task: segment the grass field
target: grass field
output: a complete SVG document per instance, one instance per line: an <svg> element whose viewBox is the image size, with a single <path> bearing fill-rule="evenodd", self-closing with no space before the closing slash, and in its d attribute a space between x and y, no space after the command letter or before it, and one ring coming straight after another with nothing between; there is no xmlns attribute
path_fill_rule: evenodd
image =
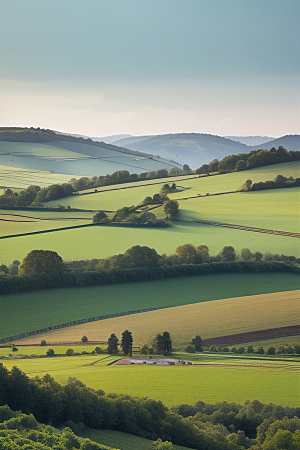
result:
<svg viewBox="0 0 300 450"><path fill-rule="evenodd" d="M69 227L86 224L91 222L91 219L86 220L82 219L66 219L68 218L62 219L59 218L51 220L25 219L27 218L17 218L10 216L10 221L6 220L1 220L1 218L6 218L6 216L0 215L0 236L4 236L27 233L60 228Z"/></svg>
<svg viewBox="0 0 300 450"><path fill-rule="evenodd" d="M253 295L299 289L299 277L295 274L289 273L265 274L228 274L208 275L171 279L111 285L95 286L80 288L66 288L15 294L3 295L0 300L1 318L1 333L0 337L4 337L71 321L101 315L153 307L167 307L248 295Z"/></svg>
<svg viewBox="0 0 300 450"><path fill-rule="evenodd" d="M201 194L222 192L238 190L244 184L246 180L250 178L253 182L271 180L278 174L295 177L300 176L300 161L291 163L287 163L252 169L251 170L207 177L193 178L189 180L176 181L177 187L181 186L187 190L179 191L169 195L173 199L178 199ZM68 198L47 202L47 205L61 204L66 206L69 205L74 208L97 209L117 209L126 206L135 205L142 201L145 197L153 194L159 192L162 186L166 182L172 182L172 180L162 180L161 184L144 186L145 182L139 183L129 183L128 186L134 186L139 185L139 188L131 189L124 189L117 191L110 191L106 192L106 188L98 188L98 192L94 194L81 196L81 195L72 196L72 198ZM124 183L121 187L126 187Z"/></svg>
<svg viewBox="0 0 300 450"><path fill-rule="evenodd" d="M292 188L290 189L281 189L231 194L224 196L219 196L191 199L184 201L180 201L180 218L187 220L197 219L218 221L232 224L245 225L276 230L299 232L300 228L299 212L298 208L300 195L300 188Z"/></svg>
<svg viewBox="0 0 300 450"><path fill-rule="evenodd" d="M169 331L172 338L174 348L184 349L196 335L201 335L202 339L207 339L215 337L281 327L299 325L299 299L300 291L285 292L233 298L192 304L120 317L74 326L66 329L50 331L44 334L42 338L49 342L62 342L79 341L84 334L91 340L97 340L106 341L112 332L120 338L126 328L132 332L135 345L148 344L158 333L162 334L165 330ZM40 343L42 336L33 336L19 342Z"/></svg>
<svg viewBox="0 0 300 450"><path fill-rule="evenodd" d="M263 403L271 403L293 406L299 406L299 363L291 361L284 361L264 364L264 361L246 365L242 364L242 359L228 366L224 365L162 366L143 365L139 366L105 366L91 363L98 357L86 356L74 357L19 360L3 360L4 365L9 369L16 365L30 376L42 375L48 373L61 383L66 382L69 376L77 378L94 389L102 389L107 393L119 393L151 398L161 401L168 406L185 403L192 404L200 400L209 403L216 403L222 401L243 403L247 400L257 399Z"/></svg>
<svg viewBox="0 0 300 450"><path fill-rule="evenodd" d="M67 183L73 175L60 174L62 173L56 174L46 170L36 170L28 168L13 167L2 165L0 165L0 187L8 187L25 188L30 185L38 185L44 187L54 184Z"/></svg>
<svg viewBox="0 0 300 450"><path fill-rule="evenodd" d="M40 170L45 170L59 174L71 174L78 177L83 176L105 175L118 170L128 170L132 173L138 173L158 170L165 168L172 168L172 165L161 161L133 155L101 147L81 143L61 141L57 141L43 144L39 143L9 142L0 141L0 146L1 150L0 157L0 164L12 167Z"/></svg>
<svg viewBox="0 0 300 450"><path fill-rule="evenodd" d="M112 447L122 450L153 450L153 441L133 435L117 431L109 430L94 430L90 429L85 431L83 437L88 438L96 442ZM179 446L177 445L173 445L176 450L190 450L186 447Z"/></svg>
<svg viewBox="0 0 300 450"><path fill-rule="evenodd" d="M208 245L211 255L217 254L226 245L233 245L238 252L245 247L249 248L253 251L269 252L300 257L300 250L299 239L291 237L258 233L191 223L190 224L178 223L169 228L139 228L104 226L67 230L50 233L6 239L1 241L1 252L0 263L9 264L15 259L22 261L29 252L34 249L54 250L65 260L75 260L99 258L104 258L116 254L123 253L129 248L135 245L143 245L156 249L159 254L174 254L176 249L180 245L189 243L197 246L203 244Z"/></svg>

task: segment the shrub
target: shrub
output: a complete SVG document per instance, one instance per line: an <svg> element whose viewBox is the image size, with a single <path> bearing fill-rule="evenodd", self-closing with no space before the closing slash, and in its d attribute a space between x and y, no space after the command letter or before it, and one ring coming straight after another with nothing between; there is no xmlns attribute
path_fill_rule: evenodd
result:
<svg viewBox="0 0 300 450"><path fill-rule="evenodd" d="M46 340L41 340L41 346L46 346Z"/></svg>

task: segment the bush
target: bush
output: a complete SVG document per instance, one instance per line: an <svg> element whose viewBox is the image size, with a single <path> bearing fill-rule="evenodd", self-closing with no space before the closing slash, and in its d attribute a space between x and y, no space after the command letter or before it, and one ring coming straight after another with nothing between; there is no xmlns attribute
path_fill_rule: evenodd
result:
<svg viewBox="0 0 300 450"><path fill-rule="evenodd" d="M68 348L70 349L67 349L66 354L67 356L71 356L74 355L74 350L72 348Z"/></svg>
<svg viewBox="0 0 300 450"><path fill-rule="evenodd" d="M97 348L96 346L94 350L95 352L95 353L99 354L103 354L104 353L102 349L101 348L97 346Z"/></svg>
<svg viewBox="0 0 300 450"><path fill-rule="evenodd" d="M188 353L196 353L196 350L194 346L189 345L189 346L186 347L185 351Z"/></svg>
<svg viewBox="0 0 300 450"><path fill-rule="evenodd" d="M81 339L81 340L83 343L87 343L88 341L88 337L84 335Z"/></svg>
<svg viewBox="0 0 300 450"><path fill-rule="evenodd" d="M41 346L46 346L46 340L41 340Z"/></svg>
<svg viewBox="0 0 300 450"><path fill-rule="evenodd" d="M55 354L54 350L50 348L50 349L47 350L46 355L51 357L55 355Z"/></svg>

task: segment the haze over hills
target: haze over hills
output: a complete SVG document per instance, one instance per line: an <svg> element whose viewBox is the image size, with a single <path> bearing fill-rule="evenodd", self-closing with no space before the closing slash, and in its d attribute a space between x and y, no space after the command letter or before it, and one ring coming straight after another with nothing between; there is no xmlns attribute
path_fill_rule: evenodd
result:
<svg viewBox="0 0 300 450"><path fill-rule="evenodd" d="M164 160L145 153L123 148L113 145L73 136L55 132L51 130L16 128L0 128L0 165L40 171L47 171L56 174L68 174L74 176L97 176L109 174L121 170L126 170L132 173L143 173L163 169L182 168L179 164Z"/></svg>
<svg viewBox="0 0 300 450"><path fill-rule="evenodd" d="M195 133L181 133L179 134L169 134L161 135L132 137L115 141L114 144L122 146L129 149L142 151L163 157L177 162L181 164L187 164L192 168L196 168L215 159L221 160L226 156L231 154L248 153L253 150L264 149L270 150L273 146L277 148L281 145L288 150L300 150L300 135L289 135L276 139L271 140L267 142L253 146L247 145L236 140L214 135Z"/></svg>
<svg viewBox="0 0 300 450"><path fill-rule="evenodd" d="M225 138L233 140L238 142L243 143L250 146L259 145L263 144L272 140L277 139L273 137L263 136L224 136Z"/></svg>

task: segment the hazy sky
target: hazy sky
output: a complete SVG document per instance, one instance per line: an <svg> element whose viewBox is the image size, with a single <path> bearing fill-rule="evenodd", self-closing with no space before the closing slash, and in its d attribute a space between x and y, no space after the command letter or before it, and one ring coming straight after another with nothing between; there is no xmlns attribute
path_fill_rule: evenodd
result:
<svg viewBox="0 0 300 450"><path fill-rule="evenodd" d="M300 0L0 0L0 21L1 105L0 126L33 126L93 136L126 133L135 135L186 132L196 132L223 135L265 135L277 137L286 134L300 134L299 128L300 10Z"/></svg>

